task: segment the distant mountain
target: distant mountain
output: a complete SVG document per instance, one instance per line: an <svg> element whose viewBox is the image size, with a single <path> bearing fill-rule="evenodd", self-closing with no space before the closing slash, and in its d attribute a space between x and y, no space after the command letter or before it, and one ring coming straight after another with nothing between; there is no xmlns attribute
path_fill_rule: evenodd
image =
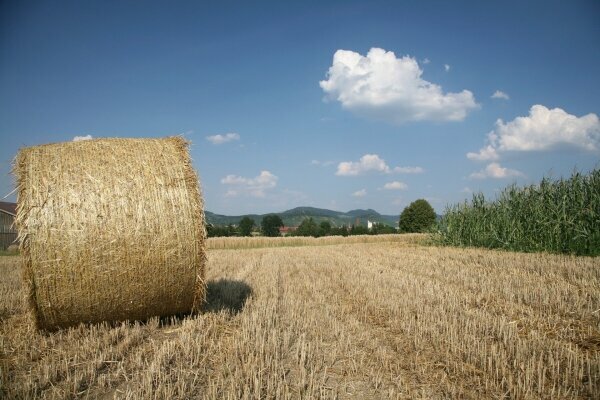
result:
<svg viewBox="0 0 600 400"><path fill-rule="evenodd" d="M397 227L399 215L383 215L372 209L357 209L346 212L342 212L312 207L297 207L292 209L277 213L268 213L279 215L286 226L297 226L306 218L312 218L318 223L325 221L329 221L332 225L336 226L356 224L366 226L368 221L382 223L390 226ZM227 216L213 213L209 211L205 211L206 218L207 222L216 225L237 225L242 218L247 216L253 219L257 225L260 225L263 217L269 214L252 214L233 216Z"/></svg>

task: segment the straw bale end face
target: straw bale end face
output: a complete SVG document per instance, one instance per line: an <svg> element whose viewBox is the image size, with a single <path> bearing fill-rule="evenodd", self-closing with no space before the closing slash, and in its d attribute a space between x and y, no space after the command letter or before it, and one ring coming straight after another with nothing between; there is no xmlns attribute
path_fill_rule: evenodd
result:
<svg viewBox="0 0 600 400"><path fill-rule="evenodd" d="M90 322L132 320L190 312L199 308L205 299L205 234L203 204L198 178L192 166L187 142L179 136L161 139L101 139L53 144L24 148L18 153L14 167L18 185L17 223L23 263L23 278L29 289L29 302L38 327L49 330Z"/></svg>

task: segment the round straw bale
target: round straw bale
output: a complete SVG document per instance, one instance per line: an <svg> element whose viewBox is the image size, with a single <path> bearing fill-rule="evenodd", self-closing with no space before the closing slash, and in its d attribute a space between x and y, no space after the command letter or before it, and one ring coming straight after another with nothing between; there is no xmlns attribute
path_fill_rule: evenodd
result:
<svg viewBox="0 0 600 400"><path fill-rule="evenodd" d="M189 312L198 308L205 299L204 269L206 264L204 213L198 178L192 166L187 142L178 136L161 139L104 139L43 145L20 149L14 167L18 185L17 223L23 264L23 278L29 288L29 302L38 327L49 330L70 326L83 322L131 320Z"/></svg>

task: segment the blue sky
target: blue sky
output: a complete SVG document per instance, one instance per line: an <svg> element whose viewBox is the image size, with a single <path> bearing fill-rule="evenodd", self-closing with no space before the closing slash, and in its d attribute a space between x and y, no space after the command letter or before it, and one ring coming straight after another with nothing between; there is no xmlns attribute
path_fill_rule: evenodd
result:
<svg viewBox="0 0 600 400"><path fill-rule="evenodd" d="M489 195L511 183L529 184L545 176L568 176L574 168L585 171L600 165L600 23L599 1L460 2L228 2L2 2L0 8L0 189L3 197L14 189L9 165L20 147L87 137L157 137L182 134L192 142L191 153L200 175L207 209L216 213L233 214L273 212L304 205L342 210L370 207L387 214L399 214L412 200L427 198L438 212L480 190Z"/></svg>

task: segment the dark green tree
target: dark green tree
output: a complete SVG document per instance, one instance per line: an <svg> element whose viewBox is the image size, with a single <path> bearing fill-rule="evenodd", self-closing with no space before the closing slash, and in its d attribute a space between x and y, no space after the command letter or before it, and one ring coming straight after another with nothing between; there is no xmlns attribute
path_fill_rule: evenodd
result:
<svg viewBox="0 0 600 400"><path fill-rule="evenodd" d="M349 232L349 235L365 235L369 234L369 231L367 227L362 225L352 225Z"/></svg>
<svg viewBox="0 0 600 400"><path fill-rule="evenodd" d="M207 235L207 237L214 237L214 227L211 223L207 223L205 226Z"/></svg>
<svg viewBox="0 0 600 400"><path fill-rule="evenodd" d="M280 236L279 228L284 226L282 219L277 215L271 214L264 217L261 222L261 229L264 236L268 236L273 237Z"/></svg>
<svg viewBox="0 0 600 400"><path fill-rule="evenodd" d="M318 237L320 232L319 228L313 218L305 218L298 227L294 233L295 236L309 236Z"/></svg>
<svg viewBox="0 0 600 400"><path fill-rule="evenodd" d="M332 227L330 222L328 221L322 221L319 226L320 230L320 236L327 236L331 234Z"/></svg>
<svg viewBox="0 0 600 400"><path fill-rule="evenodd" d="M239 225L239 231L241 236L251 236L252 230L255 225L255 221L247 216L245 216L240 220Z"/></svg>
<svg viewBox="0 0 600 400"><path fill-rule="evenodd" d="M348 236L348 228L344 225L343 225L339 227L333 227L330 232L331 235L338 236L344 236L344 237Z"/></svg>
<svg viewBox="0 0 600 400"><path fill-rule="evenodd" d="M208 224L206 225L207 233L207 237L221 237L236 236L237 234L236 229L231 224L227 226L223 226Z"/></svg>
<svg viewBox="0 0 600 400"><path fill-rule="evenodd" d="M405 208L400 215L399 225L399 229L401 233L423 232L427 231L435 222L436 218L435 212L429 203L423 199L418 199Z"/></svg>

